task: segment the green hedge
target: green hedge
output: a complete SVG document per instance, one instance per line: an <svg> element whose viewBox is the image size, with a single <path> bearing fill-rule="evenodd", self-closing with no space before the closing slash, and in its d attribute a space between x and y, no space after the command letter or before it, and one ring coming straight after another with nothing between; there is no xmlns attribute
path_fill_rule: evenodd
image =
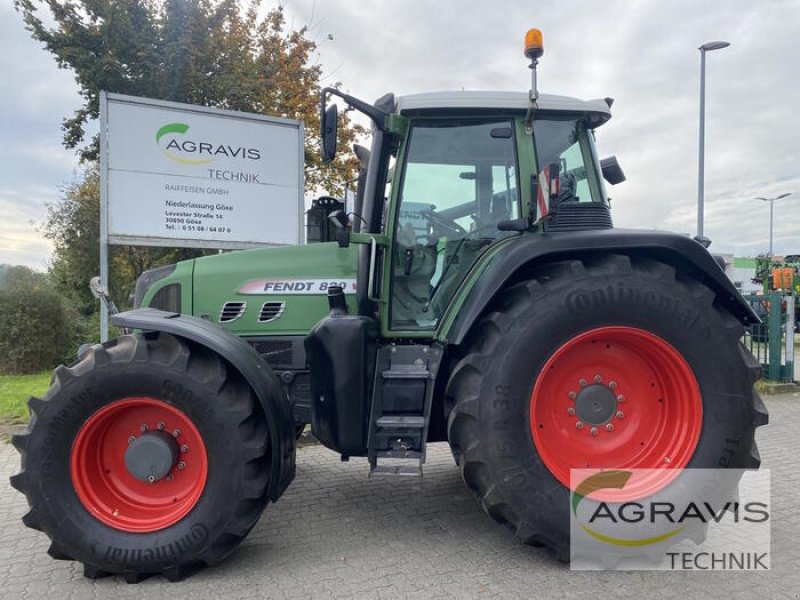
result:
<svg viewBox="0 0 800 600"><path fill-rule="evenodd" d="M67 307L61 296L46 285L31 281L26 281L0 287L0 373L7 374L39 373L43 370L53 368L67 357L73 344L77 319Z"/></svg>

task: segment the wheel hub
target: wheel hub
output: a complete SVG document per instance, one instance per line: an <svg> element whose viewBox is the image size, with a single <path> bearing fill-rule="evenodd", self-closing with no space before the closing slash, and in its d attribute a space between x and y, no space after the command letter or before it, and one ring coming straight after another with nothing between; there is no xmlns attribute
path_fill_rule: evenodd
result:
<svg viewBox="0 0 800 600"><path fill-rule="evenodd" d="M177 441L173 436L162 431L147 432L130 443L125 453L125 465L128 472L138 480L152 484L168 475L177 463L180 450Z"/></svg>
<svg viewBox="0 0 800 600"><path fill-rule="evenodd" d="M577 418L583 422L595 426L607 423L616 414L617 404L616 396L609 387L602 384L596 383L587 386L581 389L575 400L575 410Z"/></svg>

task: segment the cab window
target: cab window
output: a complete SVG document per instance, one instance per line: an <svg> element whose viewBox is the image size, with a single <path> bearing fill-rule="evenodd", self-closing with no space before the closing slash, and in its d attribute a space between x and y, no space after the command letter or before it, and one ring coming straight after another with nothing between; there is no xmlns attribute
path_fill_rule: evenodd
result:
<svg viewBox="0 0 800 600"><path fill-rule="evenodd" d="M480 254L495 241L508 234L497 230L497 222L519 218L518 179L512 121L503 119L490 120L424 121L412 125L405 160L394 232L395 240L392 258L391 329L434 329L470 267Z"/></svg>

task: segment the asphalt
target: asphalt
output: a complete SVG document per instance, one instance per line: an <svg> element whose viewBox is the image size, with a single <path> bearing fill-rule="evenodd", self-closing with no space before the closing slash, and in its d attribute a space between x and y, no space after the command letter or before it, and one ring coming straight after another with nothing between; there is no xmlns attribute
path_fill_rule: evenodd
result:
<svg viewBox="0 0 800 600"><path fill-rule="evenodd" d="M212 598L589 598L605 597L635 598L800 598L800 506L796 497L800 484L797 436L800 429L800 393L768 396L766 400L772 422L757 432L764 467L772 470L772 529L771 570L758 572L683 571L573 572L541 550L519 544L508 531L485 515L464 485L445 444L431 445L424 478L368 478L365 460L339 461L338 456L316 444L299 449L297 478L283 498L268 510L240 548L222 565L201 572L178 584L156 577L132 586L116 576L94 581L83 578L80 564L53 560L45 553L49 544L44 534L25 528L20 519L27 509L25 498L10 487L7 478L19 469L19 456L10 444L0 443L0 597L5 598Z"/></svg>

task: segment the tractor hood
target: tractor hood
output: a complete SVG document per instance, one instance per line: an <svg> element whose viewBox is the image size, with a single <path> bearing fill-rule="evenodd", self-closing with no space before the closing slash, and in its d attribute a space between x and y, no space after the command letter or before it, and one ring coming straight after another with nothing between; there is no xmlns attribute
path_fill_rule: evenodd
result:
<svg viewBox="0 0 800 600"><path fill-rule="evenodd" d="M193 293L192 314L218 323L239 335L280 335L305 334L328 312L327 289L333 285L341 285L345 290L349 303L355 306L355 287L357 252L355 248L339 248L337 243L315 243L301 246L268 248L225 253L196 259L193 274Z"/></svg>
<svg viewBox="0 0 800 600"><path fill-rule="evenodd" d="M135 307L149 307L196 316L217 323L238 335L251 336L276 335L304 335L328 312L327 291L334 284L344 288L348 304L354 311L357 252L355 247L341 248L335 243L314 243L300 246L265 248L224 253L181 262L143 273L137 282Z"/></svg>

